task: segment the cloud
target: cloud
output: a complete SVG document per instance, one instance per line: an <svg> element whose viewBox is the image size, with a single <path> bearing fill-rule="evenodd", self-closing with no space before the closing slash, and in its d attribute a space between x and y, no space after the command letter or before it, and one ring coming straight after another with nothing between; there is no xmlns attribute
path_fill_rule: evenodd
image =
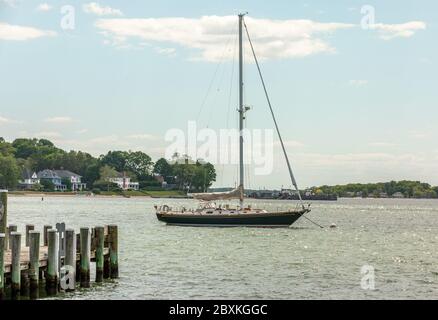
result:
<svg viewBox="0 0 438 320"><path fill-rule="evenodd" d="M0 0L0 4L2 4L2 3L9 7L14 8L18 7L18 5L20 1L16 0Z"/></svg>
<svg viewBox="0 0 438 320"><path fill-rule="evenodd" d="M46 3L42 3L38 5L36 9L38 11L46 12L51 10L53 7L50 5Z"/></svg>
<svg viewBox="0 0 438 320"><path fill-rule="evenodd" d="M133 134L126 136L128 139L145 140L156 140L157 138L157 137L151 134Z"/></svg>
<svg viewBox="0 0 438 320"><path fill-rule="evenodd" d="M68 123L73 121L73 119L69 117L66 117L61 116L57 117L53 117L45 119L44 121L50 123Z"/></svg>
<svg viewBox="0 0 438 320"><path fill-rule="evenodd" d="M176 49L174 48L168 48L156 47L154 48L157 53L166 55L171 56L175 56L176 52Z"/></svg>
<svg viewBox="0 0 438 320"><path fill-rule="evenodd" d="M4 123L2 124L6 123L10 123L13 121L9 119L4 117L0 116L0 123Z"/></svg>
<svg viewBox="0 0 438 320"><path fill-rule="evenodd" d="M45 131L43 132L39 132L34 134L35 137L51 139L49 138L57 138L63 136L58 132L49 131Z"/></svg>
<svg viewBox="0 0 438 320"><path fill-rule="evenodd" d="M302 147L305 145L302 142L293 140L284 140L283 143L285 147L286 148L291 147L289 148L298 147ZM274 143L275 146L281 147L281 145L279 141L277 139Z"/></svg>
<svg viewBox="0 0 438 320"><path fill-rule="evenodd" d="M368 84L368 80L350 80L349 83L349 85L358 87L367 85Z"/></svg>
<svg viewBox="0 0 438 320"><path fill-rule="evenodd" d="M429 137L431 135L427 132L415 130L409 132L410 137L417 139L424 139Z"/></svg>
<svg viewBox="0 0 438 320"><path fill-rule="evenodd" d="M384 40L390 40L396 38L408 38L413 36L416 31L426 29L426 24L421 21L411 21L406 23L396 24L387 24L379 23L372 25L372 29L379 31L379 37Z"/></svg>
<svg viewBox="0 0 438 320"><path fill-rule="evenodd" d="M22 41L34 39L42 37L51 36L55 36L57 32L51 31L43 30L31 27L22 26L14 25L9 24L0 22L0 40L7 40Z"/></svg>
<svg viewBox="0 0 438 320"><path fill-rule="evenodd" d="M368 144L369 146L376 147L391 147L396 146L396 144L385 142L372 142Z"/></svg>
<svg viewBox="0 0 438 320"><path fill-rule="evenodd" d="M231 50L233 42L237 39L237 20L235 16L204 16L196 19L177 17L137 19L120 18L114 19L100 19L96 21L95 25L108 40L116 47L125 44L130 40L136 40L142 43L169 44L197 50L201 52L193 58L208 61L216 61L233 58L235 51ZM246 17L245 19L257 53L260 59L277 59L302 57L322 53L333 53L337 51L323 37L339 30L355 27L351 24L339 23L323 23L310 20L275 20ZM248 46L245 51L249 58L250 50ZM249 46L246 40L245 45Z"/></svg>
<svg viewBox="0 0 438 320"><path fill-rule="evenodd" d="M100 16L123 16L123 14L121 10L112 8L108 6L102 6L95 2L91 2L91 3L84 4L83 7L84 12L91 14L94 14Z"/></svg>

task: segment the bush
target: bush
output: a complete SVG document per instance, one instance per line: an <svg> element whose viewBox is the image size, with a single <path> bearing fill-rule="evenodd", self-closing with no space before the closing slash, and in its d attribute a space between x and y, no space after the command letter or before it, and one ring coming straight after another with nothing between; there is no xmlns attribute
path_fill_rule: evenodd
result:
<svg viewBox="0 0 438 320"><path fill-rule="evenodd" d="M151 187L157 187L161 188L162 185L161 182L160 182L156 180L143 180L145 181L140 181L139 184L140 189L143 189Z"/></svg>
<svg viewBox="0 0 438 320"><path fill-rule="evenodd" d="M93 194L101 194L101 189L97 188L93 188L92 191Z"/></svg>

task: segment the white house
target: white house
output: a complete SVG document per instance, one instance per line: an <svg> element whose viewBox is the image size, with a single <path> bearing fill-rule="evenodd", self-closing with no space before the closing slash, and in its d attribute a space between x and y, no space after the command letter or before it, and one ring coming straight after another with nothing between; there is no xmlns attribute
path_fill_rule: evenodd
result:
<svg viewBox="0 0 438 320"><path fill-rule="evenodd" d="M86 184L81 182L81 180L82 176L67 170L52 170L62 179L68 179L71 183L72 187L72 191L81 191L85 189L86 189Z"/></svg>
<svg viewBox="0 0 438 320"><path fill-rule="evenodd" d="M137 182L132 182L130 177L126 176L126 174L124 173L117 173L119 174L115 177L112 177L107 180L111 181L109 182L116 183L120 189L125 190L139 190L139 183Z"/></svg>
<svg viewBox="0 0 438 320"><path fill-rule="evenodd" d="M38 177L37 173L25 168L22 172L21 178L19 181L19 187L23 188L24 189L32 189L34 185L38 184L40 183L40 179Z"/></svg>

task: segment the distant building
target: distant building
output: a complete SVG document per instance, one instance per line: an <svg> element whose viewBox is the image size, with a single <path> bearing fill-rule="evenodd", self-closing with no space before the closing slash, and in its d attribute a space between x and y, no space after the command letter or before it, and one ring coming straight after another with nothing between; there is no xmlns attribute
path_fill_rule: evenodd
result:
<svg viewBox="0 0 438 320"><path fill-rule="evenodd" d="M62 179L54 170L46 169L39 172L38 171L37 178L41 181L50 181L54 186L54 190L57 191L66 191L67 187L66 185L62 184Z"/></svg>
<svg viewBox="0 0 438 320"><path fill-rule="evenodd" d="M52 170L62 179L68 179L71 183L71 187L72 191L81 191L85 189L86 189L86 184L81 182L81 180L82 176L67 170Z"/></svg>
<svg viewBox="0 0 438 320"><path fill-rule="evenodd" d="M27 190L31 189L36 185L40 183L40 179L38 177L37 173L30 170L26 168L24 168L21 174L21 178L18 185L20 189L27 189Z"/></svg>
<svg viewBox="0 0 438 320"><path fill-rule="evenodd" d="M111 182L117 184L120 189L125 190L139 190L139 182L132 182L130 177L126 176L126 174L124 173L118 173L116 177L112 177L108 179Z"/></svg>
<svg viewBox="0 0 438 320"><path fill-rule="evenodd" d="M404 194L400 192L397 192L393 194L392 197L395 198L405 198Z"/></svg>
<svg viewBox="0 0 438 320"><path fill-rule="evenodd" d="M381 192L379 195L380 198L388 198L388 194L385 192Z"/></svg>

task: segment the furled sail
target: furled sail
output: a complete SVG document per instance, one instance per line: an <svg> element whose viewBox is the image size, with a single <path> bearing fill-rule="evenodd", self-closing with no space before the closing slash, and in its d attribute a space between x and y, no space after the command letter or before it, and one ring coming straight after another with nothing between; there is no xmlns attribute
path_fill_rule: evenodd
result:
<svg viewBox="0 0 438 320"><path fill-rule="evenodd" d="M237 188L227 192L222 192L202 193L194 193L190 195L195 199L205 201L226 200L235 199L239 199L241 195L241 188L239 187Z"/></svg>

